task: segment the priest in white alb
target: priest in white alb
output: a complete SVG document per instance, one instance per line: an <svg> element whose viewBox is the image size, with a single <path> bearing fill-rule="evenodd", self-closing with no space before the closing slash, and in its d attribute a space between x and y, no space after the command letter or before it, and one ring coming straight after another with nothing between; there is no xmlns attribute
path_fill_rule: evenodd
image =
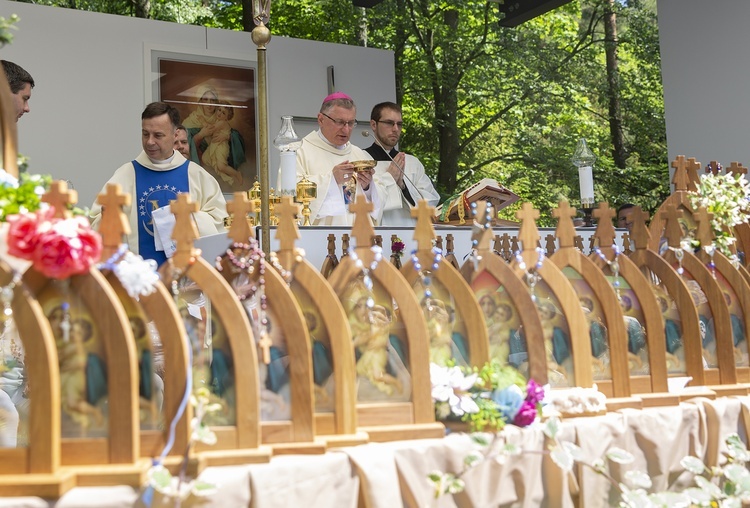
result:
<svg viewBox="0 0 750 508"><path fill-rule="evenodd" d="M312 225L353 225L354 215L349 212L349 204L354 202L356 193L363 193L373 205L371 219L375 225L379 224L384 202L385 188L381 179L375 175L373 170L356 171L353 162L364 160L372 160L368 153L350 142L351 133L356 126L356 107L351 97L340 91L325 97L317 117L319 128L303 138L301 147L296 151L297 181L305 177L317 185L317 197L310 205L311 214L310 218ZM350 183L356 180L356 186Z"/></svg>

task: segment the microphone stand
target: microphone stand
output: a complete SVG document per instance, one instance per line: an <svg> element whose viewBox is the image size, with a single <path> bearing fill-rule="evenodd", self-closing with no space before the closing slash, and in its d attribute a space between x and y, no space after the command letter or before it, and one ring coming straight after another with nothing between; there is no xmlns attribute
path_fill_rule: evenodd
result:
<svg viewBox="0 0 750 508"><path fill-rule="evenodd" d="M375 134L373 133L372 137L377 145L382 149L390 160L400 172L403 178L404 178L411 184L418 194L420 199L423 200L425 199L421 192L417 186L408 176L405 171L394 159L381 143ZM362 134L365 137L370 137L370 131L363 131Z"/></svg>

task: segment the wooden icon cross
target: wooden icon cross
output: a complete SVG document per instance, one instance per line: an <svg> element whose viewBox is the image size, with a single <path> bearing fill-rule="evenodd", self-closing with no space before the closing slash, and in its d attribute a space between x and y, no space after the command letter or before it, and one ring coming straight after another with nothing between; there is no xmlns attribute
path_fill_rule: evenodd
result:
<svg viewBox="0 0 750 508"><path fill-rule="evenodd" d="M294 202L292 196L282 196L280 204L275 205L275 213L279 220L275 237L280 243L280 251L289 252L294 250L296 240L300 238L300 235L297 223L297 219L301 211L301 205Z"/></svg>
<svg viewBox="0 0 750 508"><path fill-rule="evenodd" d="M557 208L553 209L552 215L558 219L556 231L556 235L559 242L560 248L565 248L574 247L574 238L576 234L572 218L573 219L576 215L577 211L575 207L571 207L566 199L559 203Z"/></svg>
<svg viewBox="0 0 750 508"><path fill-rule="evenodd" d="M67 207L76 203L78 196L76 191L68 188L67 182L63 180L56 180L50 186L50 190L42 196L42 201L47 203L54 209L54 217L64 219L71 217L71 213Z"/></svg>
<svg viewBox="0 0 750 508"><path fill-rule="evenodd" d="M227 211L232 214L233 218L228 234L228 238L237 243L247 243L253 235L253 233L247 219L248 215L255 212L255 203L247 198L246 192L234 192L234 199L226 204Z"/></svg>
<svg viewBox="0 0 750 508"><path fill-rule="evenodd" d="M176 245L176 251L172 259L176 267L184 269L190 264L190 260L195 254L194 242L199 236L192 214L198 211L198 203L191 201L189 193L179 193L177 199L170 202L171 207L171 211L175 217L175 225L173 231L172 238Z"/></svg>
<svg viewBox="0 0 750 508"><path fill-rule="evenodd" d="M369 214L373 211L374 205L368 201L364 194L357 194L355 202L349 205L349 211L355 214L354 224L352 228L351 235L355 240L355 247L358 251L361 249L369 249L372 245L373 239L375 234Z"/></svg>
<svg viewBox="0 0 750 508"><path fill-rule="evenodd" d="M426 200L420 200L417 207L411 209L411 216L417 219L416 226L414 232L413 239L416 240L419 251L428 251L432 249L433 242L436 236L432 224L432 219L435 214L435 207L429 205Z"/></svg>
<svg viewBox="0 0 750 508"><path fill-rule="evenodd" d="M675 205L671 204L668 204L665 211L661 211L661 217L665 222L665 234L669 247L679 247L683 236L681 226L680 228L679 219L683 217L683 211L677 209Z"/></svg>
<svg viewBox="0 0 750 508"><path fill-rule="evenodd" d="M631 214L632 223L631 238L634 243L637 250L646 249L648 245L651 235L647 225L647 222L650 216L647 212L643 211L640 206L636 206Z"/></svg>
<svg viewBox="0 0 750 508"><path fill-rule="evenodd" d="M673 175L672 182L675 186L675 191L685 191L688 187L689 179L687 169L687 162L684 155L680 155L670 164L675 170Z"/></svg>
<svg viewBox="0 0 750 508"><path fill-rule="evenodd" d="M593 215L597 220L597 227L594 235L599 241L599 245L609 247L615 244L616 232L612 221L616 214L615 210L609 207L608 202L601 202L598 208L593 211Z"/></svg>
<svg viewBox="0 0 750 508"><path fill-rule="evenodd" d="M102 206L101 219L99 230L102 238L103 248L102 257L106 259L113 255L116 252L123 240L123 235L128 235L131 231L129 222L121 207L130 205L131 201L131 195L123 193L121 185L114 183L109 183L106 187L106 192L97 196L97 203Z"/></svg>
<svg viewBox="0 0 750 508"><path fill-rule="evenodd" d="M539 210L534 208L530 202L524 202L521 210L516 211L516 218L522 222L519 230L518 237L522 244L523 252L535 251L539 242L540 237L538 229L536 225L536 221L540 216Z"/></svg>

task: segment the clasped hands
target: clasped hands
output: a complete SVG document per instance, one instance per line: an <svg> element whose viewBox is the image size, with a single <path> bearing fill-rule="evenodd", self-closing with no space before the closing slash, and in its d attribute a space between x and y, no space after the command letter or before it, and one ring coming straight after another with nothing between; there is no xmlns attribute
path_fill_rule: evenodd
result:
<svg viewBox="0 0 750 508"><path fill-rule="evenodd" d="M363 190L367 191L370 186L374 172L374 169L355 171L355 167L349 161L345 161L333 167L332 173L335 180L339 186L343 185L351 178L356 178L358 183Z"/></svg>
<svg viewBox="0 0 750 508"><path fill-rule="evenodd" d="M399 187L399 188L403 189L405 187L404 178L405 158L405 152L399 152L393 159L393 161L388 165L387 171L394 179Z"/></svg>

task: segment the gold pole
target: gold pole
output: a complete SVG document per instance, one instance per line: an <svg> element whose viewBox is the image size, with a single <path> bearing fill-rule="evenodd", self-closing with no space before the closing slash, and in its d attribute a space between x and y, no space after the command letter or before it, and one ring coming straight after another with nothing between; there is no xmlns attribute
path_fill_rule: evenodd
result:
<svg viewBox="0 0 750 508"><path fill-rule="evenodd" d="M265 254L270 256L270 218L269 169L267 91L266 66L266 46L272 37L270 31L261 20L251 32L251 37L257 48L258 70L258 114L260 151L259 166L261 193L261 245Z"/></svg>

